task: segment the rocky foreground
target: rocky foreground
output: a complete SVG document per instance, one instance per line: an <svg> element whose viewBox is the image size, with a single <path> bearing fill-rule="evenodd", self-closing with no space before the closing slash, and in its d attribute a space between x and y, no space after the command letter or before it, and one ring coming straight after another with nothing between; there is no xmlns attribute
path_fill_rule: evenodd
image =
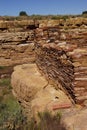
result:
<svg viewBox="0 0 87 130"><path fill-rule="evenodd" d="M53 112L61 110L63 113L63 117L62 122L65 126L67 130L82 130L82 129L86 130L86 125L85 121L87 120L86 116L87 110L85 109L87 105L87 88L86 90L87 84L87 18L71 18L66 20L66 21L62 19L58 20L51 20L29 21L23 20L25 21L9 21L11 22L5 21L6 22L0 21L0 61L1 70L3 66L7 66L12 67L16 65L21 64L21 65L15 67L12 76L12 81L13 93L17 98L19 102L22 106L24 111L28 117L34 116L37 118L38 111L49 110ZM80 107L76 107L76 103L81 105ZM4 75L0 72L1 79Z"/></svg>
<svg viewBox="0 0 87 130"><path fill-rule="evenodd" d="M54 85L49 84L49 83L41 73L39 72L37 67L36 64L22 64L24 65L16 66L14 69L14 71L12 75L12 80L13 92L14 94L17 98L20 104L24 107L25 111L30 118L31 115L36 116L36 113L48 110L56 110L58 108L60 109L62 107L68 108L72 106L71 102L70 101L66 95L60 90L57 91L53 86Z"/></svg>
<svg viewBox="0 0 87 130"><path fill-rule="evenodd" d="M62 114L61 124L67 129L65 130L82 130L82 129L86 130L87 128L87 122L86 124L87 118L87 109L82 107L78 105L78 106L73 105L65 93L59 89L59 90L56 90L54 86L47 81L43 75L39 72L37 67L36 64L25 64L17 66L16 66L12 75L12 79L13 93L23 108L25 114L30 120L30 117L34 117L37 121L38 120L38 116L37 118L38 112L49 111L53 113L59 112L63 113ZM58 85L59 88L61 87L60 82Z"/></svg>

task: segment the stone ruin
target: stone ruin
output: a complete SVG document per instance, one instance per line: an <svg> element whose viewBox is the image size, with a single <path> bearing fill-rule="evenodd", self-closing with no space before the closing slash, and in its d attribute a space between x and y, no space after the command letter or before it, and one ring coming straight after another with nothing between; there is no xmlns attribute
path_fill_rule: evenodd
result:
<svg viewBox="0 0 87 130"><path fill-rule="evenodd" d="M76 18L72 19L67 19L66 21L62 20L42 20L38 22L31 21L26 20L22 21L1 21L0 23L0 27L2 30L6 28L7 28L7 31L1 31L0 38L0 65L7 66L13 66L18 64L22 64L31 62L35 62L35 52L36 54L36 63L40 71L44 74L47 79L54 84L55 84L56 89L58 89L58 81L63 86L59 89L61 89L67 94L74 103L84 104L85 101L86 103L87 97L87 87L86 89L87 83L87 18ZM79 27L77 26L79 23ZM62 24L63 26L60 25Z"/></svg>
<svg viewBox="0 0 87 130"><path fill-rule="evenodd" d="M61 109L64 115L63 114L62 120L68 130L74 129L83 130L81 129L87 130L87 125L86 121L87 119L87 88L87 19L75 19L68 20L61 22L55 21L40 21L39 28L31 30L29 26L24 26L25 29L23 33L20 29L17 29L18 32L13 32L13 36L11 31L7 34L3 31L2 35L4 34L5 38L2 36L0 37L1 45L1 52L4 52L4 55L1 55L0 63L3 63L3 60L12 65L14 64L22 64L15 67L13 72L11 81L13 89L13 93L21 105L25 114L26 114L29 119L32 116L36 117L37 113L46 110L51 110L54 112ZM79 105L73 105L72 103L81 104ZM82 107L81 105L86 106L86 107ZM10 39L7 37L10 36ZM14 54L14 57L11 56ZM8 61L8 57L10 61ZM68 96L70 99L69 101ZM9 51L9 57L8 56ZM16 41L15 39L16 36Z"/></svg>
<svg viewBox="0 0 87 130"><path fill-rule="evenodd" d="M64 31L63 29L61 30L57 27L45 27L47 28L42 28L36 29L36 45L35 43L36 49L36 63L40 70L51 83L55 84L57 90L58 88L58 86L57 85L59 81L62 86L63 87L59 89L61 89L69 96L72 101L72 102L84 105L87 99L87 32L83 32L82 30L76 30Z"/></svg>

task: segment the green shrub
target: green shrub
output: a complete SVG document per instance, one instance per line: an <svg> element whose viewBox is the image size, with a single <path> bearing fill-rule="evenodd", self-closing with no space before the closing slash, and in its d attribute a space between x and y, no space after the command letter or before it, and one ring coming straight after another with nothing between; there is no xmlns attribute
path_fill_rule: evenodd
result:
<svg viewBox="0 0 87 130"><path fill-rule="evenodd" d="M1 79L0 82L0 86L8 86L10 88L11 87L10 82L10 78L3 78L5 79Z"/></svg>
<svg viewBox="0 0 87 130"><path fill-rule="evenodd" d="M35 123L35 119L33 117L32 119L29 126L29 130L65 130L65 128L61 125L60 121L61 117L61 114L59 113L55 115L52 115L52 114L48 112L43 112L45 113L38 113L38 116L40 120L38 124Z"/></svg>
<svg viewBox="0 0 87 130"><path fill-rule="evenodd" d="M4 96L10 93L10 92L7 88L2 90L2 95Z"/></svg>
<svg viewBox="0 0 87 130"><path fill-rule="evenodd" d="M83 11L82 14L87 14L87 11Z"/></svg>
<svg viewBox="0 0 87 130"><path fill-rule="evenodd" d="M0 103L0 112L5 109L6 109L6 104L2 103Z"/></svg>
<svg viewBox="0 0 87 130"><path fill-rule="evenodd" d="M0 66L0 70L4 69L8 66Z"/></svg>
<svg viewBox="0 0 87 130"><path fill-rule="evenodd" d="M3 95L4 94L0 95L0 103L3 99Z"/></svg>
<svg viewBox="0 0 87 130"><path fill-rule="evenodd" d="M19 16L28 16L26 12L25 11L21 11L19 14Z"/></svg>
<svg viewBox="0 0 87 130"><path fill-rule="evenodd" d="M0 127L1 129L0 130L4 130L2 129L9 130L18 130L16 129L22 130L23 127L24 129L24 125L28 123L26 123L27 121L27 120L22 113L22 112L21 108L16 100L13 96L14 95L9 94L11 95L7 96L5 99L4 98L0 104Z"/></svg>
<svg viewBox="0 0 87 130"><path fill-rule="evenodd" d="M10 78L3 78L5 79L0 79L0 87L1 91L0 95L1 93L0 98L0 130L27 130L28 127L27 122L27 118L22 114L22 110L21 107L17 101L12 94L11 89Z"/></svg>

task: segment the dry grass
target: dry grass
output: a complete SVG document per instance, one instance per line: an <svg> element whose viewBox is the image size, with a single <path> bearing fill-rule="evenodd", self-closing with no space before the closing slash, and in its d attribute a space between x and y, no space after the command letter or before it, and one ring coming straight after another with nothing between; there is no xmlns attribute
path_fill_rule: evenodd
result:
<svg viewBox="0 0 87 130"><path fill-rule="evenodd" d="M40 121L37 125L37 122L36 124L34 118L32 119L29 126L29 130L65 130L65 129L61 124L60 122L61 116L59 112L58 114L53 116L52 114L48 112L43 112L45 113L40 113L38 114Z"/></svg>

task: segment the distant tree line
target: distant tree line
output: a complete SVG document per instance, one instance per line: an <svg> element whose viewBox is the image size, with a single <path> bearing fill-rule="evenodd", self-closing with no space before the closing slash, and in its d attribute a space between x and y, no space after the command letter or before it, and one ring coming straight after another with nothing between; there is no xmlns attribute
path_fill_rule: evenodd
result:
<svg viewBox="0 0 87 130"><path fill-rule="evenodd" d="M82 14L87 14L87 11L83 11Z"/></svg>
<svg viewBox="0 0 87 130"><path fill-rule="evenodd" d="M18 16L0 16L0 19L3 20L11 21L18 20L46 20L44 19L51 20L56 20L61 19L65 20L70 18L81 17L87 18L87 11L83 11L82 14L74 15L58 15L60 14L54 15L42 15L36 14L28 15L26 11L20 11ZM21 16L22 16L22 17L21 18Z"/></svg>
<svg viewBox="0 0 87 130"><path fill-rule="evenodd" d="M29 15L25 12L27 11L20 11L19 14L19 16L26 16L31 19L40 19L38 20L45 19L51 19L55 20L60 19L64 19L65 20L71 17L74 18L74 17L78 17L83 16L83 17L87 15L87 11L83 11L82 14L78 15L39 15L37 14Z"/></svg>
<svg viewBox="0 0 87 130"><path fill-rule="evenodd" d="M21 11L20 13L19 11L19 16L27 16L29 15L25 12L27 11Z"/></svg>

